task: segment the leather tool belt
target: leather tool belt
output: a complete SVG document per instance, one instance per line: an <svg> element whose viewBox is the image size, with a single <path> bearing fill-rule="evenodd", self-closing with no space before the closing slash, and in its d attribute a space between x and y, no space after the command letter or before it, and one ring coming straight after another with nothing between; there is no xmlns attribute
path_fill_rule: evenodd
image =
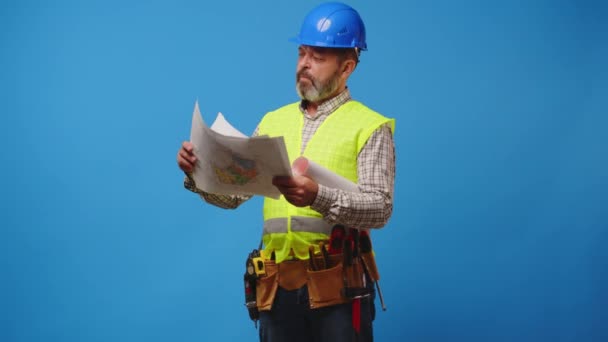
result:
<svg viewBox="0 0 608 342"><path fill-rule="evenodd" d="M265 274L259 277L256 284L256 298L257 306L260 311L271 310L276 293L279 286L287 290L295 290L307 285L309 294L310 308L315 309L349 302L353 299L368 296L373 292L373 286L368 282L375 282L380 279L372 251L353 255L346 253L327 255L312 255L310 260L288 260L277 264L272 260L265 260Z"/></svg>

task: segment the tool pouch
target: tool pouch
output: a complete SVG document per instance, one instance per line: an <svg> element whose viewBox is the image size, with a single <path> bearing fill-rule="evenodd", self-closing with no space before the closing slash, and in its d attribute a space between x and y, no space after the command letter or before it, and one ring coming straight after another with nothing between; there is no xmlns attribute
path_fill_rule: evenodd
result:
<svg viewBox="0 0 608 342"><path fill-rule="evenodd" d="M310 307L314 309L348 302L350 299L343 296L344 279L343 272L344 271L342 262L340 262L332 267L326 269L315 271L309 270L307 271L308 281L307 281L310 303Z"/></svg>
<svg viewBox="0 0 608 342"><path fill-rule="evenodd" d="M380 277L377 266L375 261L375 257L373 252L367 252L361 254L361 259L364 264L365 267L369 277L370 277L372 281L377 281L381 278Z"/></svg>
<svg viewBox="0 0 608 342"><path fill-rule="evenodd" d="M261 276L257 279L256 286L256 299L258 310L263 311L270 310L275 297L276 291L278 287L278 266L272 261L265 261L265 275Z"/></svg>
<svg viewBox="0 0 608 342"><path fill-rule="evenodd" d="M361 257L356 257L350 265L344 266L344 270L343 296L350 299L359 298L369 296L373 292L373 288L371 285L370 280L366 273Z"/></svg>
<svg viewBox="0 0 608 342"><path fill-rule="evenodd" d="M310 303L310 307L315 309L334 305L348 303L354 298L360 298L370 295L373 290L367 280L365 273L363 261L357 257L350 265L346 265L341 261L334 264L329 268L316 271L308 269L307 272L308 279L307 283L308 287ZM336 256L341 258L341 255Z"/></svg>

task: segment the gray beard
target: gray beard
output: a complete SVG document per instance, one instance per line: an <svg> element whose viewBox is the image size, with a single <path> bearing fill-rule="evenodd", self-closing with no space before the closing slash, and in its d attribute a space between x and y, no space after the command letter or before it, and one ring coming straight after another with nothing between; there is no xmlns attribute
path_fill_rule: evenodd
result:
<svg viewBox="0 0 608 342"><path fill-rule="evenodd" d="M325 82L323 83L315 79L311 78L311 84L304 89L299 80L296 81L296 90L301 99L306 100L312 102L319 102L327 98L333 94L337 90L339 81L339 76L337 72Z"/></svg>

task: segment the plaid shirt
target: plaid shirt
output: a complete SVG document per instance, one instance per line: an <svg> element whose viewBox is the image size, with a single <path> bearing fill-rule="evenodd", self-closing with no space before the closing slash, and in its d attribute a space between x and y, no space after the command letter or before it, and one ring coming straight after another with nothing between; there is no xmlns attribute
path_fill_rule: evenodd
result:
<svg viewBox="0 0 608 342"><path fill-rule="evenodd" d="M376 130L359 153L357 165L359 193L346 192L341 190L329 188L320 184L316 198L310 207L324 216L324 220L332 224L341 224L352 227L361 228L378 228L383 226L388 220L392 213L395 170L395 155L393 138L390 126L386 124ZM347 89L337 96L319 105L315 116L310 116L306 111L307 101L301 101L300 110L304 116L301 152L303 152L308 142L327 117L345 103L351 100L350 91ZM252 196L231 196L211 194L196 188L191 177L186 177L184 184L186 188L199 194L203 200L218 207L234 209ZM257 127L253 136L258 134Z"/></svg>

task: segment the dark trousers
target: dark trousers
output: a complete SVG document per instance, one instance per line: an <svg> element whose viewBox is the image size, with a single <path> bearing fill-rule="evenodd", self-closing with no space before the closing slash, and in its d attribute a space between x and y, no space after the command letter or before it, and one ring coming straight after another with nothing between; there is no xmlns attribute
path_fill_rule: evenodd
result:
<svg viewBox="0 0 608 342"><path fill-rule="evenodd" d="M375 317L374 294L368 297L360 299L361 305L360 330L358 334L354 329L352 322L352 303L345 304L316 309L310 309L308 299L308 288L304 287L290 292L279 287L271 311L260 311L260 328L259 333L261 342L368 342L373 341L372 324Z"/></svg>

